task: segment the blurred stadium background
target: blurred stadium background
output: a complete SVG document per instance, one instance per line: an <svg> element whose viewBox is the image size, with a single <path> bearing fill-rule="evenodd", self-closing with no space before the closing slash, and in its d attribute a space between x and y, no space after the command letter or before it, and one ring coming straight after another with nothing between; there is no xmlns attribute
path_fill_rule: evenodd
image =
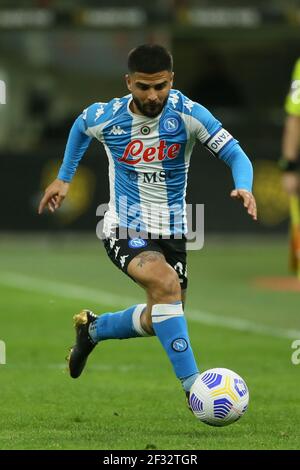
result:
<svg viewBox="0 0 300 470"><path fill-rule="evenodd" d="M300 337L299 314L299 292L271 291L257 285L257 277L288 276L288 201L280 186L280 174L276 163L280 155L284 100L289 87L292 67L300 52L300 0L268 0L159 0L134 2L130 0L54 0L18 1L0 0L0 79L6 82L6 104L0 105L0 173L1 177L0 262L0 338L7 344L7 364L0 367L0 377L2 402L0 448L125 448L195 449L206 448L299 448L298 367L291 363L291 341ZM124 301L143 301L143 293L110 263L95 235L97 205L108 201L107 159L101 146L93 141L74 180L70 195L57 215L37 216L37 204L44 188L55 177L72 121L88 104L127 94L124 81L127 51L143 42L158 42L168 47L174 55L176 88L209 108L238 140L253 162L256 177L254 190L258 201L259 220L256 224L228 197L232 186L230 171L198 145L192 157L187 202L205 203L205 246L201 252L190 252L190 290L187 307L193 344L203 369L217 366L235 369L248 381L253 402L248 415L239 424L222 431L199 426L184 408L184 400L158 344L152 339L145 343L104 343L95 354L84 380L74 383L61 373L64 348L73 341L70 317L86 304L99 313L124 307ZM82 396L88 396L85 413L81 414ZM100 429L95 418L96 410L102 420ZM120 375L122 380L122 397L120 393Z"/></svg>
<svg viewBox="0 0 300 470"><path fill-rule="evenodd" d="M283 104L289 85L292 66L299 53L300 1L288 2L276 0L243 2L236 0L218 1L166 0L154 2L142 1L52 1L48 0L16 2L1 0L0 31L0 75L7 85L7 106L1 106L0 152L1 156L2 191L4 195L10 193L12 178L18 181L11 204L1 211L1 230L58 230L62 227L71 230L93 230L95 225L95 208L98 203L108 199L107 164L103 149L94 142L83 162L76 186L81 198L75 190L59 217L36 217L36 204L41 190L56 172L57 165L62 156L69 129L75 117L89 104L97 100L104 101L126 93L123 76L126 71L126 53L137 44L152 41L161 43L170 48L174 55L176 80L175 85L187 95L207 106L224 124L241 143L256 166L257 178L256 192L260 205L260 222L254 225L235 204L229 204L226 196L231 187L231 181L224 168L199 145L192 160L188 197L189 201L208 203L206 209L206 232L216 231L272 233L285 231L288 207L279 185L277 168L273 164L280 156L280 141L284 116ZM103 175L101 184L95 184L98 175Z"/></svg>

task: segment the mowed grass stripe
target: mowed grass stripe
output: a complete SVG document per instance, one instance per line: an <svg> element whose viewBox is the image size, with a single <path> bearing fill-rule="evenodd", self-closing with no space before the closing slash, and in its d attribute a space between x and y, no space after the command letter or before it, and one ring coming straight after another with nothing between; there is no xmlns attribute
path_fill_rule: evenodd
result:
<svg viewBox="0 0 300 470"><path fill-rule="evenodd" d="M13 272L2 272L0 275L0 284L7 287L20 289L25 291L36 292L69 299L75 299L98 303L104 305L115 308L119 308L125 304L131 305L136 303L136 299L100 290L63 282L59 282L27 276ZM212 313L199 310L189 309L186 315L190 321L212 326L223 327L228 329L281 338L296 339L300 338L300 330L288 329L273 327L249 321L244 319L220 316Z"/></svg>

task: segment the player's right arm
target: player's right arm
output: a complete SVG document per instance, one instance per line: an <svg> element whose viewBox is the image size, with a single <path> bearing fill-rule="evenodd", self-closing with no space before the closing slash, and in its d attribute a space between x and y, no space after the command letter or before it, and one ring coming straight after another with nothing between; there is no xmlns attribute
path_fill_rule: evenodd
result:
<svg viewBox="0 0 300 470"><path fill-rule="evenodd" d="M44 195L39 204L38 212L40 215L47 206L49 211L53 212L61 206L68 192L70 184L80 161L88 147L92 138L88 130L86 120L89 110L93 111L93 105L83 112L75 121L71 129L68 139L65 151L64 158L57 177L46 189Z"/></svg>
<svg viewBox="0 0 300 470"><path fill-rule="evenodd" d="M42 199L41 199L38 210L38 212L40 215L47 206L49 211L53 212L60 207L68 192L69 187L69 183L63 181L56 178L46 189Z"/></svg>
<svg viewBox="0 0 300 470"><path fill-rule="evenodd" d="M299 158L300 136L300 59L298 59L293 70L291 86L285 104L286 117L284 125L282 140L282 157L280 161L280 167L283 171L282 181L283 187L288 194L293 195L297 194L299 191L299 175L297 170L299 169Z"/></svg>

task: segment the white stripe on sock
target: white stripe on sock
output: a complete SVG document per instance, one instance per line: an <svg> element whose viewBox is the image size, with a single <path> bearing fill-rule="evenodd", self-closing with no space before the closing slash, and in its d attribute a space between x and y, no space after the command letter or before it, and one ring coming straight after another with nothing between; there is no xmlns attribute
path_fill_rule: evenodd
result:
<svg viewBox="0 0 300 470"><path fill-rule="evenodd" d="M182 316L184 315L183 309L182 307L182 303L177 303L179 304L157 304L153 305L151 314L153 323L157 323L162 322L171 318Z"/></svg>
<svg viewBox="0 0 300 470"><path fill-rule="evenodd" d="M132 315L132 317L133 327L138 334L145 337L148 336L152 336L149 334L142 328L140 318L143 311L146 306L146 304L140 304L138 305L137 305Z"/></svg>

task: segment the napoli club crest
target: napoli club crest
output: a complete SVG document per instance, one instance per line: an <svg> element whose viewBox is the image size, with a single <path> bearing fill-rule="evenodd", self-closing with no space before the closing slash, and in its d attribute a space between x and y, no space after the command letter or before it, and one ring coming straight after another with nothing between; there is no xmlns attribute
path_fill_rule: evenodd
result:
<svg viewBox="0 0 300 470"><path fill-rule="evenodd" d="M163 124L164 129L169 133L173 133L176 132L179 126L179 120L175 117L170 117L166 119L165 120Z"/></svg>
<svg viewBox="0 0 300 470"><path fill-rule="evenodd" d="M174 351L179 352L184 352L188 348L188 344L186 340L183 338L176 338L172 343L172 347Z"/></svg>
<svg viewBox="0 0 300 470"><path fill-rule="evenodd" d="M128 246L131 248L142 248L146 246L147 246L147 241L141 238L133 238L128 242Z"/></svg>

